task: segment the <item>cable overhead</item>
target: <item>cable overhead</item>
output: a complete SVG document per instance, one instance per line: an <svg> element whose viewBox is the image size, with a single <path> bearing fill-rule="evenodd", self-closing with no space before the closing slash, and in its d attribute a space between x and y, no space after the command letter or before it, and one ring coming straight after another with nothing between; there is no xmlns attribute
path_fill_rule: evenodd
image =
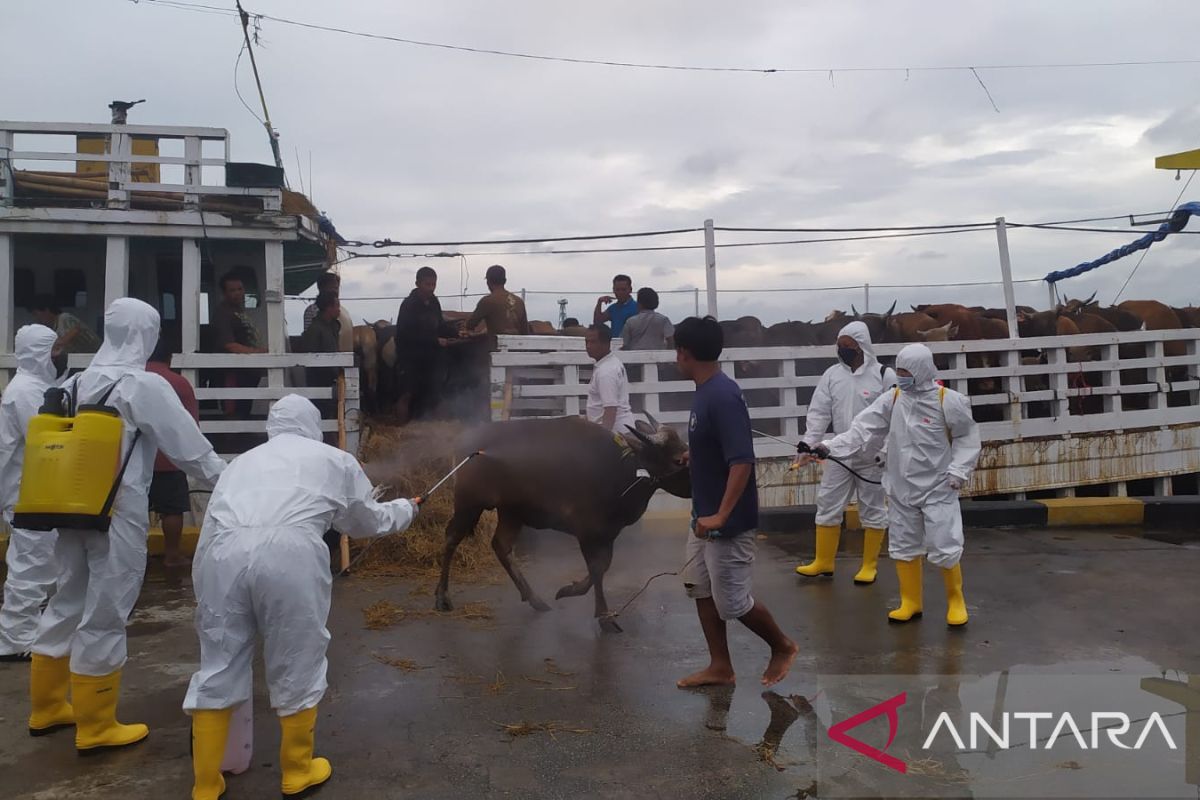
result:
<svg viewBox="0 0 1200 800"><path fill-rule="evenodd" d="M551 55L495 48L477 47L409 38L296 20L269 14L253 13L254 17L296 27L348 36L384 41L411 46L517 59L644 70L694 72L758 74L816 74L829 77L836 73L887 73L908 75L915 72L968 72L978 78L978 70L1048 70L1197 65L1200 59L1168 59L1077 62L1048 62L907 66L853 66L789 67L693 65ZM169 0L139 0L144 3L177 9L212 13L234 10L223 7Z"/></svg>

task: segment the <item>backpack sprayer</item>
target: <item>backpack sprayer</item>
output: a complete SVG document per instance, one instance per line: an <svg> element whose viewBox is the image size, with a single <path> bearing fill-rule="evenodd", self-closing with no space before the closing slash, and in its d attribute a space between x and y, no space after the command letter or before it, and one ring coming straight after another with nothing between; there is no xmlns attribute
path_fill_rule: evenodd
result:
<svg viewBox="0 0 1200 800"><path fill-rule="evenodd" d="M419 508L429 497L446 483L463 467L475 457L481 455L484 451L478 450L469 454L444 476L439 480L426 492L413 498L411 502ZM363 559L377 541L386 537L376 537L342 570L341 575L348 574L353 567Z"/></svg>
<svg viewBox="0 0 1200 800"><path fill-rule="evenodd" d="M68 391L57 387L47 390L39 413L30 420L26 440L19 496L14 508L12 526L28 530L48 531L60 528L107 532L110 526L113 503L141 432L137 429L123 461L121 455L124 424L116 408L106 404L120 379L104 392L97 403L76 406L77 383Z"/></svg>

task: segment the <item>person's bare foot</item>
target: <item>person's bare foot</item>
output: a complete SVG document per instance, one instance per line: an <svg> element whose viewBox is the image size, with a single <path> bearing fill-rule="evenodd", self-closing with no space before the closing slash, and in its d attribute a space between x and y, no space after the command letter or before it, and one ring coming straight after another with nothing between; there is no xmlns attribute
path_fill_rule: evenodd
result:
<svg viewBox="0 0 1200 800"><path fill-rule="evenodd" d="M677 681L677 687L683 689L694 688L706 686L731 686L735 684L735 674L731 667L715 667L710 664L707 668Z"/></svg>
<svg viewBox="0 0 1200 800"><path fill-rule="evenodd" d="M762 685L769 687L773 686L781 681L787 676L799 650L798 645L789 640L786 646L779 650L773 650L771 658L762 678Z"/></svg>

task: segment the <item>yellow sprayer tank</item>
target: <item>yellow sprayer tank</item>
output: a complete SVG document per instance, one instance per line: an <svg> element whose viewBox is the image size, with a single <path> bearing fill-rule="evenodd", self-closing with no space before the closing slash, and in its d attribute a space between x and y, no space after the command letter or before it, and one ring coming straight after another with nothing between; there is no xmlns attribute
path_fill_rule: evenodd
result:
<svg viewBox="0 0 1200 800"><path fill-rule="evenodd" d="M18 501L14 509L13 527L34 530L65 528L107 531L111 517L110 497L120 466L123 423L115 408L102 406L82 406L74 417L42 412L32 418L28 429Z"/></svg>

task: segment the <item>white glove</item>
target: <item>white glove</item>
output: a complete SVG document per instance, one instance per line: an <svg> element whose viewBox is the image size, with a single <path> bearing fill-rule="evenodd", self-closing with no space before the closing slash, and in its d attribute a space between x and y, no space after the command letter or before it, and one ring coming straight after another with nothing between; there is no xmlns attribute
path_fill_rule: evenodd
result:
<svg viewBox="0 0 1200 800"><path fill-rule="evenodd" d="M947 482L950 488L956 492L962 489L964 481L957 476L950 474L952 475L948 475Z"/></svg>

